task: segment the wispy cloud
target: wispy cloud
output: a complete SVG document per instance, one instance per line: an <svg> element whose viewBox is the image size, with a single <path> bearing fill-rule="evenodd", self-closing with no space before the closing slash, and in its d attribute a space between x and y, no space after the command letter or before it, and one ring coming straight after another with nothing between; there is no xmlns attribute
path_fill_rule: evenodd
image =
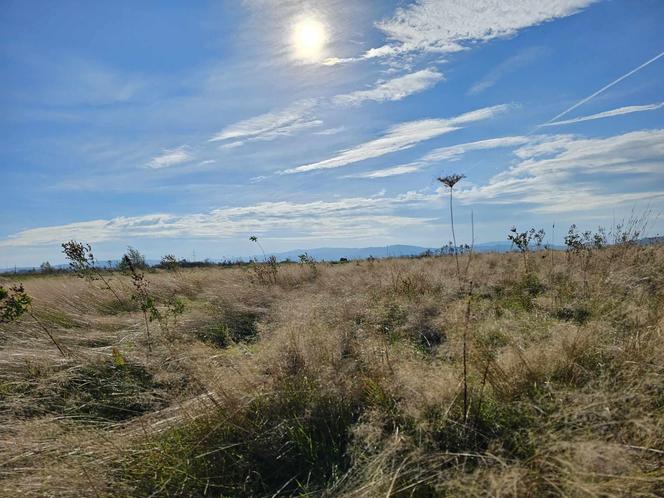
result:
<svg viewBox="0 0 664 498"><path fill-rule="evenodd" d="M389 44L370 50L364 54L364 58L391 56L405 52L456 52L468 48L471 43L484 42L501 37L512 36L522 29L555 19L564 17L577 13L597 0L550 0L546 2L539 0L525 0L506 2L494 0L476 0L472 2L466 2L454 0L419 0L409 6L398 8L390 19L378 23L377 27L384 32L391 41Z"/></svg>
<svg viewBox="0 0 664 498"><path fill-rule="evenodd" d="M664 57L664 51L645 62L634 69L621 76L603 87L589 96L581 100L572 106L557 115L548 121L545 125L556 121L570 112L593 99L620 82L644 68L661 58Z"/></svg>
<svg viewBox="0 0 664 498"><path fill-rule="evenodd" d="M415 172L442 161L453 161L459 158L468 152L476 150L484 150L505 147L511 147L526 144L532 139L525 136L508 136L460 144L434 149L417 161L410 163L393 167L375 170L351 175L347 175L341 178L381 178L411 173Z"/></svg>
<svg viewBox="0 0 664 498"><path fill-rule="evenodd" d="M323 122L314 118L311 113L318 101L312 99L298 101L284 109L278 111L270 112L229 125L211 138L211 142L234 139L271 140L281 136L291 135L300 130L320 126Z"/></svg>
<svg viewBox="0 0 664 498"><path fill-rule="evenodd" d="M632 106L627 106L591 115L579 117L573 119L550 122L538 126L540 127L546 127L570 124L587 121L612 117L639 112L656 110L664 107L664 102L661 103Z"/></svg>
<svg viewBox="0 0 664 498"><path fill-rule="evenodd" d="M535 61L543 55L547 50L543 47L530 47L507 59L499 64L480 80L473 85L467 92L470 96L481 93L493 86L502 78L508 74L530 63Z"/></svg>
<svg viewBox="0 0 664 498"><path fill-rule="evenodd" d="M423 161L432 162L457 159L464 154L470 151L479 150L484 150L521 145L529 141L528 137L522 136L507 136L459 144L451 146L435 149L423 157Z"/></svg>
<svg viewBox="0 0 664 498"><path fill-rule="evenodd" d="M434 69L425 69L379 83L370 89L356 91L347 94L339 95L333 98L333 102L337 104L348 105L357 105L366 101L393 101L400 100L410 95L426 90L430 88L443 79L443 74Z"/></svg>
<svg viewBox="0 0 664 498"><path fill-rule="evenodd" d="M118 217L107 220L94 220L63 225L30 229L12 235L0 242L0 247L23 247L57 245L64 240L77 239L95 243L112 240L129 240L133 238L228 238L248 234L274 233L282 237L287 236L336 238L356 237L359 231L369 237L387 235L394 227L426 224L428 219L411 217L398 214L397 210L400 206L415 205L437 201L435 195L426 196L413 191L393 197L377 196L345 198L333 201L319 201L302 203L290 202L264 202L254 205L216 209L209 212L179 216L164 213L133 217Z"/></svg>
<svg viewBox="0 0 664 498"><path fill-rule="evenodd" d="M246 142L255 140L268 141L282 137L295 135L300 131L321 126L324 122L314 116L314 110L320 106L331 105L358 105L366 101L395 101L430 88L443 79L443 75L434 69L425 69L385 81L379 82L372 88L338 95L328 99L307 99L298 101L283 109L269 112L229 125L211 138L210 142L235 140L221 146L225 148L233 148L242 145ZM318 133L322 135L336 133L340 128L331 128Z"/></svg>
<svg viewBox="0 0 664 498"><path fill-rule="evenodd" d="M154 157L148 162L147 167L154 169L159 169L171 167L191 160L193 157L187 146L181 146L177 148L163 151L160 155Z"/></svg>
<svg viewBox="0 0 664 498"><path fill-rule="evenodd" d="M644 199L650 199L664 196L664 188L648 189L651 185L664 185L664 130L644 130L602 138L583 138L570 135L532 136L530 142L513 152L520 162L491 178L487 184L459 192L458 198L463 202L486 202L498 204L524 203L533 205L533 211L544 213L583 211ZM621 191L615 192L615 179L618 174L630 174L630 183L620 182ZM643 180L641 186L647 188L640 190L634 187L639 177Z"/></svg>
<svg viewBox="0 0 664 498"><path fill-rule="evenodd" d="M345 130L346 128L342 126L338 127L332 128L330 128L319 131L313 133L314 135L318 135L325 136L334 135L341 132Z"/></svg>
<svg viewBox="0 0 664 498"><path fill-rule="evenodd" d="M233 141L225 143L219 146L220 149L233 149L239 147L241 147L244 143L243 141L239 140L237 141Z"/></svg>
<svg viewBox="0 0 664 498"><path fill-rule="evenodd" d="M368 178L372 179L390 177L415 172L421 169L426 164L419 162L411 163L387 168L343 176L339 178Z"/></svg>
<svg viewBox="0 0 664 498"><path fill-rule="evenodd" d="M507 110L510 107L504 104L472 111L452 118L442 119L426 119L398 124L389 129L384 136L356 146L342 152L331 158L285 170L285 174L301 173L316 170L335 168L341 167L368 159L378 157L409 148L420 142L457 130L464 124L491 118Z"/></svg>

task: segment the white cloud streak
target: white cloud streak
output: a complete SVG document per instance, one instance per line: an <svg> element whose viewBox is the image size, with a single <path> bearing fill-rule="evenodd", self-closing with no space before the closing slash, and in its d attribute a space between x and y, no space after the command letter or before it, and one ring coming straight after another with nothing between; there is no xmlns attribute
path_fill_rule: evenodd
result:
<svg viewBox="0 0 664 498"><path fill-rule="evenodd" d="M430 88L443 79L443 75L434 69L424 69L419 71L384 81L379 82L372 88L335 96L330 99L307 99L298 101L283 109L269 112L229 125L213 136L209 141L213 142L224 141L233 141L222 145L224 149L239 147L249 141L269 141L286 136L291 136L305 130L322 126L324 122L314 116L314 110L320 105L358 105L367 101L395 101ZM319 134L326 134L333 130L324 130Z"/></svg>
<svg viewBox="0 0 664 498"><path fill-rule="evenodd" d="M539 125L539 127L547 127L571 124L593 120L614 117L632 113L656 110L664 107L664 102L660 103L634 106L627 106L591 115L579 117L572 119L560 121L556 121Z"/></svg>
<svg viewBox="0 0 664 498"><path fill-rule="evenodd" d="M459 144L451 146L434 149L419 160L411 163L388 168L375 170L351 175L347 175L341 178L368 178L373 179L401 175L415 172L430 166L434 163L444 161L455 161L468 152L476 150L485 150L506 147L511 147L526 144L532 139L525 136L509 136L472 142Z"/></svg>
<svg viewBox="0 0 664 498"><path fill-rule="evenodd" d="M411 217L395 213L398 207L415 206L435 201L437 196L428 196L411 192L394 197L381 196L348 198L332 201L318 201L303 203L287 202L265 202L249 206L221 208L209 212L179 216L161 213L134 217L118 217L108 220L97 220L73 223L65 225L29 229L15 234L0 242L0 247L28 247L57 245L66 240L74 239L94 243L112 240L129 240L135 238L183 238L190 237L215 239L235 237L247 234L261 234L272 233L285 236L337 238L356 237L358 233L371 237L389 234L394 227L428 224L428 219Z"/></svg>
<svg viewBox="0 0 664 498"><path fill-rule="evenodd" d="M407 52L456 52L466 49L471 44L514 35L521 29L575 14L597 0L549 0L545 2L538 0L476 0L472 1L448 0L418 0L413 4L397 9L392 18L378 23L377 27L391 40L390 44L369 50L364 54L364 58L392 56Z"/></svg>
<svg viewBox="0 0 664 498"><path fill-rule="evenodd" d="M159 155L154 157L148 162L147 166L152 169L161 169L170 167L190 161L193 157L187 146L181 146L175 149L165 150Z"/></svg>
<svg viewBox="0 0 664 498"><path fill-rule="evenodd" d="M270 112L229 125L211 138L211 142L230 140L272 140L278 137L291 135L301 130L322 125L322 121L312 118L311 113L317 102L313 98L296 102L283 110Z"/></svg>
<svg viewBox="0 0 664 498"><path fill-rule="evenodd" d="M556 121L570 112L593 99L615 85L649 65L664 56L664 51L623 75L600 89L589 96L581 100L572 106L557 115L547 122L547 124Z"/></svg>
<svg viewBox="0 0 664 498"><path fill-rule="evenodd" d="M422 163L416 162L414 163L406 164L393 167L349 175L343 176L339 178L367 178L372 179L390 177L415 172L421 169L425 165Z"/></svg>
<svg viewBox="0 0 664 498"><path fill-rule="evenodd" d="M435 149L423 157L423 161L432 162L455 160L470 151L480 150L484 150L522 145L528 142L530 138L523 136L508 136L471 142Z"/></svg>
<svg viewBox="0 0 664 498"><path fill-rule="evenodd" d="M534 205L533 211L543 213L583 211L640 200L664 197L664 130L644 130L603 138L581 138L570 135L536 136L531 137L531 142L514 151L515 156L521 160L511 168L492 177L486 185L459 191L457 198L465 203L482 202L497 204L508 204L523 203ZM621 191L615 192L617 174L629 175L632 182L642 179L646 185L661 185L659 189L628 191L628 183L623 181L619 184Z"/></svg>
<svg viewBox="0 0 664 498"><path fill-rule="evenodd" d="M519 68L535 61L543 55L546 51L543 47L530 47L507 59L499 64L480 80L473 85L467 92L470 95L475 95L483 92L497 83L503 77Z"/></svg>
<svg viewBox="0 0 664 498"><path fill-rule="evenodd" d="M424 69L419 71L378 83L371 89L355 91L351 93L336 96L332 99L335 104L346 105L358 105L366 101L397 101L411 95L428 89L436 85L435 84L444 79L442 74L434 69Z"/></svg>
<svg viewBox="0 0 664 498"><path fill-rule="evenodd" d="M356 146L342 152L331 158L285 170L284 174L300 173L317 170L336 168L410 148L420 142L457 130L463 125L473 122L491 118L507 110L510 106L504 105L498 105L469 112L452 118L442 119L427 119L403 123L393 126L384 136Z"/></svg>

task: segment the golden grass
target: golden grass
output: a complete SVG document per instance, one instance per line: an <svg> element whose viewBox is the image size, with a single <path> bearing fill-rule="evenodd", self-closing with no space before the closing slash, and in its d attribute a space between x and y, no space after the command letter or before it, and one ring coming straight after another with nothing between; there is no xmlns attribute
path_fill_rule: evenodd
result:
<svg viewBox="0 0 664 498"><path fill-rule="evenodd" d="M153 324L153 351L148 354L140 311L117 310L112 295L97 285L69 275L24 278L23 284L33 299L35 314L71 353L65 359L29 316L0 328L0 496L43 496L182 495L267 496L307 494L311 496L660 496L664 491L664 334L664 246L633 247L596 250L587 273L579 270L581 262L557 252L531 254L532 274L526 277L519 254L481 254L475 256L468 278L475 283L468 322L470 409L466 425L461 414L463 333L467 299L459 291L453 257L390 260L332 265L279 265L276 284L260 284L251 268L213 268L147 273L151 288L160 300L176 295L185 298L188 308L175 327L163 332ZM114 273L111 284L130 302L131 284L128 278ZM232 336L246 320L255 321L256 337ZM215 343L213 334L230 334L231 343ZM126 365L116 365L118 352Z"/></svg>

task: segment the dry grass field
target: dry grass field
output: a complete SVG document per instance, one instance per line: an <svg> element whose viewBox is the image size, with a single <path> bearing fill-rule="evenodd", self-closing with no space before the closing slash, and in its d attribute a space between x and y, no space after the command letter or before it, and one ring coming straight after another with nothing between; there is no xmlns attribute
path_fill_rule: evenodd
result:
<svg viewBox="0 0 664 498"><path fill-rule="evenodd" d="M178 296L185 305L184 313L164 323L151 322L149 351L143 314L134 300L131 277L115 272L106 275L125 303L123 307L99 281L90 282L72 275L17 276L32 299L32 313L66 351L63 356L31 315L0 326L0 496L345 496L349 497L518 496L663 496L664 486L664 247L628 245L594 250L589 256L555 251L530 253L527 272L522 254L475 254L460 285L453 256L356 262L281 264L267 279L263 265L250 267L160 270L144 273L158 308ZM18 280L4 277L0 283L7 287ZM459 267L466 268L468 255L462 255Z"/></svg>

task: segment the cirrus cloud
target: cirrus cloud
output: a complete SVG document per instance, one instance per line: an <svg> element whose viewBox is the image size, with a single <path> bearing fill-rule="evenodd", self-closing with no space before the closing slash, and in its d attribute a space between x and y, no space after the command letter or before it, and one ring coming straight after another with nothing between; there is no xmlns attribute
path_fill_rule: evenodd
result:
<svg viewBox="0 0 664 498"><path fill-rule="evenodd" d="M452 118L418 120L399 124L392 127L381 137L358 145L350 149L341 152L331 158L285 170L283 174L292 174L324 169L336 168L410 148L418 143L459 129L462 125L491 118L506 111L509 107L508 105L498 105L468 112Z"/></svg>

